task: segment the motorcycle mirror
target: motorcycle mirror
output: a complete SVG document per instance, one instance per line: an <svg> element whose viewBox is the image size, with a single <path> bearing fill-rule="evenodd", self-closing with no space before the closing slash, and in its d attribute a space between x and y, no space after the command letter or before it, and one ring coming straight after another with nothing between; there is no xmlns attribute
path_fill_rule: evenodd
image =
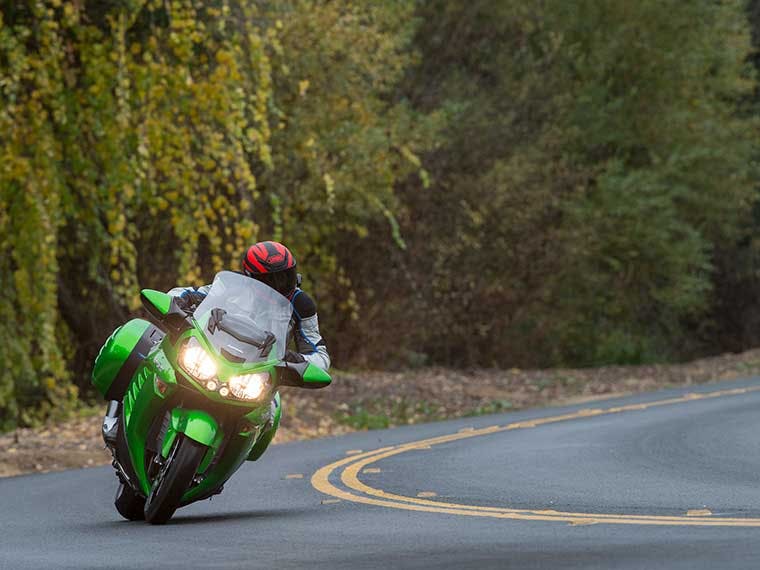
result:
<svg viewBox="0 0 760 570"><path fill-rule="evenodd" d="M142 303L152 319L163 329L178 333L188 327L187 318L187 314L179 305L175 297L159 291L148 289L143 289L140 294Z"/></svg>
<svg viewBox="0 0 760 570"><path fill-rule="evenodd" d="M142 304L151 315L158 320L161 320L170 312L173 299L173 297L165 293L159 291L148 289L143 289L140 295Z"/></svg>

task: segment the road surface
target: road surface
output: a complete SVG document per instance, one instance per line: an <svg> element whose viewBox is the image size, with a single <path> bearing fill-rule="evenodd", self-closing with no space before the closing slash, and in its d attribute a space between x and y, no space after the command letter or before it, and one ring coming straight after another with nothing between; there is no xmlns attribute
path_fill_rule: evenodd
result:
<svg viewBox="0 0 760 570"><path fill-rule="evenodd" d="M541 409L354 434L348 436L273 446L260 462L245 464L219 497L180 509L166 527L121 521L112 504L116 481L109 467L0 479L0 569L45 568L424 568L723 569L760 567L760 378L560 408Z"/></svg>

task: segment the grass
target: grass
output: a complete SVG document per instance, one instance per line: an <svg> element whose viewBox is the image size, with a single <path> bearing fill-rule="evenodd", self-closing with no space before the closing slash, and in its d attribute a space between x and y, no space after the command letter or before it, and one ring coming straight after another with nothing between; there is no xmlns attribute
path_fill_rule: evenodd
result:
<svg viewBox="0 0 760 570"><path fill-rule="evenodd" d="M339 424L346 425L357 430L363 430L382 429L397 425L403 425L444 419L445 415L436 404L423 401L411 401L405 398L374 398L347 405L345 409L334 415L335 419Z"/></svg>
<svg viewBox="0 0 760 570"><path fill-rule="evenodd" d="M347 405L342 411L334 415L335 420L340 424L345 425L357 430L366 430L383 429L395 426L443 420L454 416L445 412L439 405L425 401L411 401L404 398L391 399L385 398L374 398ZM514 409L513 403L508 400L495 400L479 406L464 413L464 417L471 417L505 412Z"/></svg>
<svg viewBox="0 0 760 570"><path fill-rule="evenodd" d="M469 417L500 413L513 410L513 406L512 402L507 400L496 400L480 406L466 413L464 417Z"/></svg>

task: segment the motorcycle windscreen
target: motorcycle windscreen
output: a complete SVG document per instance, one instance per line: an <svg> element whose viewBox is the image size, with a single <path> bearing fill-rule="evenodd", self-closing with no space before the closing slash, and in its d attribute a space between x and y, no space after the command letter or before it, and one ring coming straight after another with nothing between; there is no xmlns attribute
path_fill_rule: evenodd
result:
<svg viewBox="0 0 760 570"><path fill-rule="evenodd" d="M216 275L208 295L195 311L195 318L209 341L221 356L232 362L251 363L276 359L281 360L285 354L289 325L292 313L292 306L289 300L278 292L261 282L238 273L223 271Z"/></svg>

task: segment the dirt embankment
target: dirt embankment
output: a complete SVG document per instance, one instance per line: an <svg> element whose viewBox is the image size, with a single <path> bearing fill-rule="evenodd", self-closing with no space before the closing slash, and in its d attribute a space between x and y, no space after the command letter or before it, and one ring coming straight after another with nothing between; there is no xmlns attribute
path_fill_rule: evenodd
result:
<svg viewBox="0 0 760 570"><path fill-rule="evenodd" d="M351 431L542 406L561 404L672 387L760 375L760 349L738 354L730 354L677 365L537 370L474 370L466 371L432 368L396 373L376 372L336 373L332 387L318 391L283 390L283 421L275 443L334 435ZM103 416L97 415L35 429L20 429L0 436L0 477L107 464L110 460L100 438L100 422Z"/></svg>

